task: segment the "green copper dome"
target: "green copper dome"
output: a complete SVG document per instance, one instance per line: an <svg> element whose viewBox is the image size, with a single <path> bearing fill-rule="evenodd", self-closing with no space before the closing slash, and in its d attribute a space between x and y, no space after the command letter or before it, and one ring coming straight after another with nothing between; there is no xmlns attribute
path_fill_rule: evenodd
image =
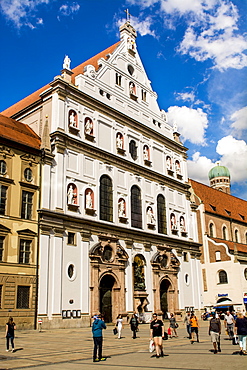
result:
<svg viewBox="0 0 247 370"><path fill-rule="evenodd" d="M229 177L230 179L230 173L228 169L224 166L216 165L218 166L213 167L209 172L208 177L209 175L209 180L210 180L216 177Z"/></svg>

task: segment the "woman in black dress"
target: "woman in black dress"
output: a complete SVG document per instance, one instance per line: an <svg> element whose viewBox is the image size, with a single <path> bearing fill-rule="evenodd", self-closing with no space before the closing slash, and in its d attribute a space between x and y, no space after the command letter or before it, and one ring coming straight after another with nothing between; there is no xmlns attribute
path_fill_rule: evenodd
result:
<svg viewBox="0 0 247 370"><path fill-rule="evenodd" d="M6 324L6 351L10 351L9 348L9 340L11 341L12 351L13 353L14 351L14 331L16 328L15 324L12 317L9 317L9 319L7 323Z"/></svg>

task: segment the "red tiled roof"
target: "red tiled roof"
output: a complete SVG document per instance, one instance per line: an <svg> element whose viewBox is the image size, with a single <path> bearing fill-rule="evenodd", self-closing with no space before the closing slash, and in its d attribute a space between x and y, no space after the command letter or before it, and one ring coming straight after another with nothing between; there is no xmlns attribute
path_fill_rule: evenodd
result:
<svg viewBox="0 0 247 370"><path fill-rule="evenodd" d="M40 94L44 91L50 87L49 83L43 87L26 97L8 108L2 112L1 113L6 116L10 117L12 116L23 109L32 104L40 99ZM97 61L101 58L102 58L106 59L108 54L111 54L116 48L120 43L122 41L118 41L118 42L109 47L91 58L81 64L73 69L72 70L73 74L72 77L72 81L74 84L75 80L75 76L79 75L84 73L84 67L87 65L94 65L96 72L99 68Z"/></svg>
<svg viewBox="0 0 247 370"><path fill-rule="evenodd" d="M20 143L25 145L36 149L40 149L41 141L38 135L27 125L13 119L0 114L0 138L7 139L15 142Z"/></svg>
<svg viewBox="0 0 247 370"><path fill-rule="evenodd" d="M210 239L214 240L217 243L223 243L227 245L229 249L229 250L234 251L234 248L235 246L238 252L247 253L247 245L245 244L238 243L231 241L221 239L217 238L210 237Z"/></svg>
<svg viewBox="0 0 247 370"><path fill-rule="evenodd" d="M205 208L205 211L213 214L222 216L236 220L247 224L247 201L241 199L213 188L203 184L190 179L190 181L195 193L201 200L204 204Z"/></svg>

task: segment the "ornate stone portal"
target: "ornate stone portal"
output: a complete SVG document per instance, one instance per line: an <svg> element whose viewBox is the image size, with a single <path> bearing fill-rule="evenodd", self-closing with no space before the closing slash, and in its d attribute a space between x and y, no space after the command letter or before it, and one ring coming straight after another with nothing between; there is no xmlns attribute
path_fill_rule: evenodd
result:
<svg viewBox="0 0 247 370"><path fill-rule="evenodd" d="M125 306L125 270L128 259L128 255L120 244L117 237L106 234L100 234L98 237L99 242L94 246L93 246L89 252L90 263L91 267L91 284L90 288L91 292L91 314L101 312L106 322L113 322L119 313L124 314L126 309Z"/></svg>
<svg viewBox="0 0 247 370"><path fill-rule="evenodd" d="M153 269L153 280L154 302L154 311L161 315L165 318L168 312L176 312L178 309L178 294L177 277L179 269L180 263L175 255L168 246L162 246L152 258L151 262Z"/></svg>

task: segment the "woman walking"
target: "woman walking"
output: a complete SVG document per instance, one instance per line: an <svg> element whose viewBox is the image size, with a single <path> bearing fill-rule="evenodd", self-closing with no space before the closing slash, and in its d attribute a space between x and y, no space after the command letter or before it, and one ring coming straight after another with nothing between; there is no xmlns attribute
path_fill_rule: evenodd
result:
<svg viewBox="0 0 247 370"><path fill-rule="evenodd" d="M247 332L247 318L240 312L237 313L237 318L235 322L235 334L237 334L239 338L240 354L241 355L245 355L247 354L246 350Z"/></svg>
<svg viewBox="0 0 247 370"><path fill-rule="evenodd" d="M123 327L123 321L122 316L120 313L117 318L116 325L116 326L118 333L118 339L121 339L121 334Z"/></svg>
<svg viewBox="0 0 247 370"><path fill-rule="evenodd" d="M177 321L176 323L176 319L173 313L171 313L169 321L170 321L171 335L172 338L172 334L174 331L174 336L177 337L178 337L176 329L178 326Z"/></svg>
<svg viewBox="0 0 247 370"><path fill-rule="evenodd" d="M136 339L136 333L138 329L138 319L136 315L134 314L133 313L129 323L130 325L131 330L133 333L133 339Z"/></svg>
<svg viewBox="0 0 247 370"><path fill-rule="evenodd" d="M156 353L156 358L163 357L164 355L162 345L162 339L164 336L164 325L162 321L160 320L158 320L157 315L155 312L153 315L153 320L150 325L150 340L153 340L155 345Z"/></svg>
<svg viewBox="0 0 247 370"><path fill-rule="evenodd" d="M14 332L16 328L16 326L14 322L12 317L9 317L9 319L7 323L6 324L6 351L9 352L9 340L11 341L12 351L13 353L14 351Z"/></svg>

